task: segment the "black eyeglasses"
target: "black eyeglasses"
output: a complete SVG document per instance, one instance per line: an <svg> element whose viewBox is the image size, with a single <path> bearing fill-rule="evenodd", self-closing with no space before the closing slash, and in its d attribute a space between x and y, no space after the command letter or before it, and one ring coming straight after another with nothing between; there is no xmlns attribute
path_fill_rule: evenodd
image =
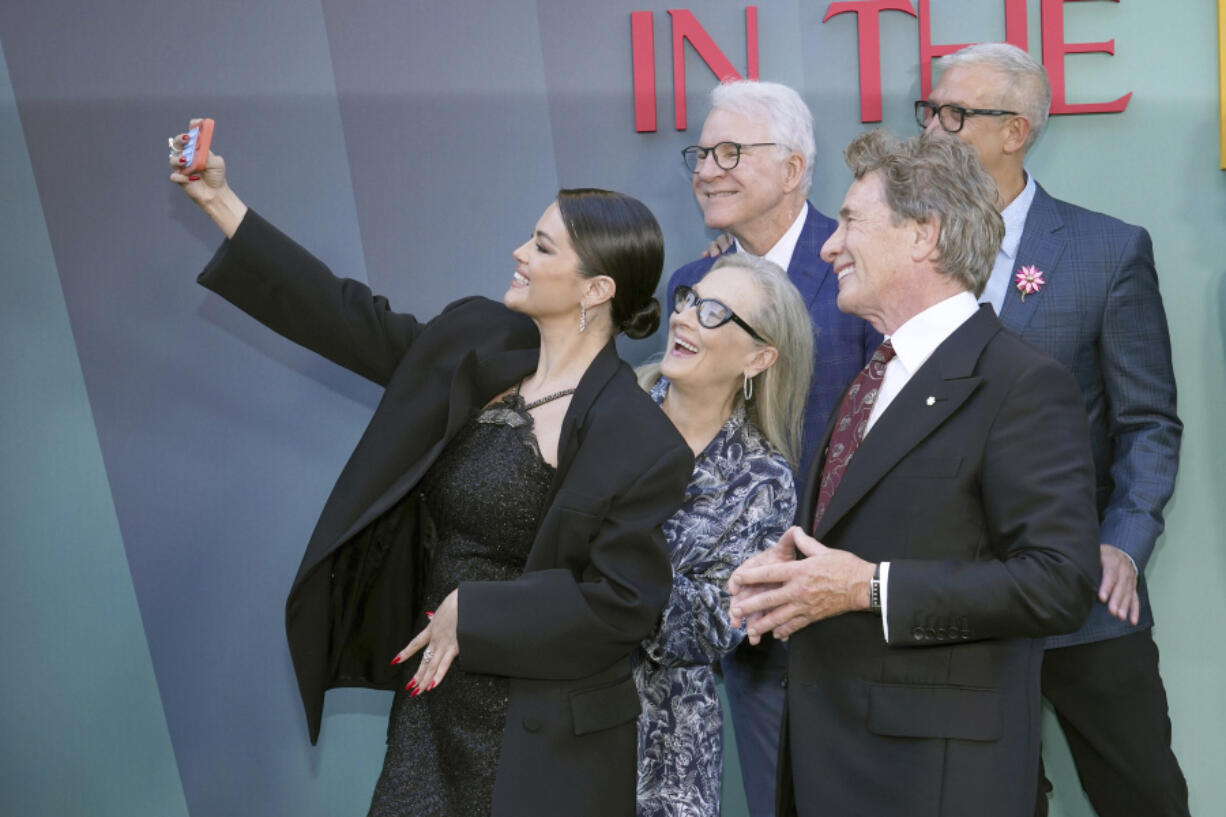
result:
<svg viewBox="0 0 1226 817"><path fill-rule="evenodd" d="M699 297L693 289L682 284L675 289L673 311L679 314L691 307L696 307L698 320L701 326L710 329L717 328L731 321L743 328L751 337L763 343L767 342L747 323L725 304L716 299Z"/></svg>
<svg viewBox="0 0 1226 817"><path fill-rule="evenodd" d="M779 144L773 142L744 144L728 141L724 141L710 147L706 147L698 145L691 145L682 150L683 159L691 172L696 172L709 155L713 156L718 167L724 170L732 170L738 166L742 153L745 149L763 146L773 146Z"/></svg>
<svg viewBox="0 0 1226 817"><path fill-rule="evenodd" d="M1013 116L1021 115L1013 111L997 109L978 109L966 108L952 104L938 105L932 102L924 100L917 100L914 104L916 120L920 127L926 129L934 118L938 118L941 126L947 133L958 133L962 128L968 116Z"/></svg>

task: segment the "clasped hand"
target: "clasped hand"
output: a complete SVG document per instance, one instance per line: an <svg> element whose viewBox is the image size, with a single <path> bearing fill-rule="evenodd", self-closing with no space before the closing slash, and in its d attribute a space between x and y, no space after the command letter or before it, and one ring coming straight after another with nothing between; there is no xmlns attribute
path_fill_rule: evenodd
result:
<svg viewBox="0 0 1226 817"><path fill-rule="evenodd" d="M750 644L758 644L765 634L770 633L777 639L784 640L810 623L854 610L867 609L869 584L876 566L849 552L826 547L796 526L784 533L776 545L744 562L730 577L728 585L731 596L729 615L734 626L745 626Z"/></svg>

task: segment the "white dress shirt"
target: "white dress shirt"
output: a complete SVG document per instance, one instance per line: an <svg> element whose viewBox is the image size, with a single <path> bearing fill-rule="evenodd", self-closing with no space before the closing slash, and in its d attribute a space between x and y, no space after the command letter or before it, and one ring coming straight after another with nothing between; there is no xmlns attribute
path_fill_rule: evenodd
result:
<svg viewBox="0 0 1226 817"><path fill-rule="evenodd" d="M888 337L897 353L887 364L879 391L866 426L865 437L870 433L877 420L911 378L941 344L968 319L978 311L979 306L974 296L967 290L942 301L917 314L900 326ZM880 562L880 578L883 632L888 643L888 584L889 562Z"/></svg>
<svg viewBox="0 0 1226 817"><path fill-rule="evenodd" d="M1009 287L1016 269L1016 258L1026 219L1035 195L1036 183L1031 174L1026 174L1027 182L1023 189L1001 213L1005 228L1005 234L988 281L978 300L982 303L990 303L996 313L1000 314Z"/></svg>
<svg viewBox="0 0 1226 817"><path fill-rule="evenodd" d="M763 257L779 266L786 272L789 266L808 214L808 208L806 204L788 229ZM734 236L734 252L752 254L744 250Z"/></svg>

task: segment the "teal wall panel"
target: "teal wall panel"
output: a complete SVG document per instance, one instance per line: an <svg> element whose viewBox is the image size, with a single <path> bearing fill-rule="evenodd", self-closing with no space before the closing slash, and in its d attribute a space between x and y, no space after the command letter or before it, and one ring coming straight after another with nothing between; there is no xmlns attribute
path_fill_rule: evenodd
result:
<svg viewBox="0 0 1226 817"><path fill-rule="evenodd" d="M187 809L74 342L4 58L0 47L0 278L0 379L4 394L0 406L0 655L0 813L25 817L128 817L139 814L186 817Z"/></svg>

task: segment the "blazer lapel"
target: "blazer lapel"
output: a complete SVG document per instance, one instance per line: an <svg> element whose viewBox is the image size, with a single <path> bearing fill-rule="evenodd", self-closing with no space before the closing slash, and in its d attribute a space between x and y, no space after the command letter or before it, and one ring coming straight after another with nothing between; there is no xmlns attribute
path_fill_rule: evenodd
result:
<svg viewBox="0 0 1226 817"><path fill-rule="evenodd" d="M420 459L410 465L358 518L336 541L333 547L348 540L398 502L421 478L476 410L481 408L487 401L523 378L535 368L539 355L536 348L528 348L497 352L481 359L474 351L464 357L454 371L448 394L448 411L444 433Z"/></svg>
<svg viewBox="0 0 1226 817"><path fill-rule="evenodd" d="M806 201L807 215L787 270L787 274L804 296L807 308L811 308L823 288L831 284L834 278L831 266L820 258L820 215L812 205Z"/></svg>
<svg viewBox="0 0 1226 817"><path fill-rule="evenodd" d="M580 435L584 419L596 399L616 373L622 364L614 341L610 340L596 356L580 380L563 420L558 443L558 462L553 481L545 505L550 505L567 474L579 447Z"/></svg>
<svg viewBox="0 0 1226 817"><path fill-rule="evenodd" d="M984 305L937 348L885 410L856 451L815 533L820 541L841 518L849 511L902 459L934 430L953 416L979 385L981 378L974 373L976 363L987 341L1001 329L990 305Z"/></svg>
<svg viewBox="0 0 1226 817"><path fill-rule="evenodd" d="M1036 183L1035 195L1027 216L1012 275L1024 266L1032 265L1042 272L1047 283L1057 272L1057 266L1067 244L1062 234L1064 225L1052 198ZM1023 300L1011 278L1001 310L1000 319L1005 327L1018 334L1022 332L1032 317L1040 299L1037 292Z"/></svg>

